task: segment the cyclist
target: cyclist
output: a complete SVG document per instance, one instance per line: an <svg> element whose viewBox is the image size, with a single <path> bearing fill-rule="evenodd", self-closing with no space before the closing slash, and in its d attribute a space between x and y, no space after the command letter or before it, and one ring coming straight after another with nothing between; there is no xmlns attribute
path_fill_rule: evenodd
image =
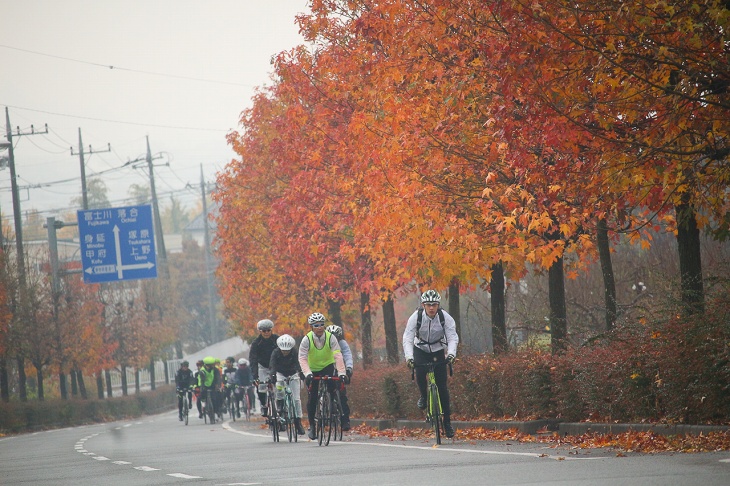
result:
<svg viewBox="0 0 730 486"><path fill-rule="evenodd" d="M199 413L199 418L201 419L203 418L202 411L202 406L200 394L199 377L201 370L204 365L204 361L201 359L196 362L197 371L194 374L194 382L196 398L196 406Z"/></svg>
<svg viewBox="0 0 730 486"><path fill-rule="evenodd" d="M422 308L417 309L409 318L403 336L403 346L406 363L412 370L415 366L416 380L420 393L420 397L417 403L419 409L426 409L426 368L417 365L435 362L434 374L440 397L443 411L445 435L449 438L454 437L454 430L451 425L450 399L447 384L447 368L446 363L454 363L459 339L457 334L454 318L440 307L441 296L436 290L426 290L420 297Z"/></svg>
<svg viewBox="0 0 730 486"><path fill-rule="evenodd" d="M307 408L309 427L308 435L311 440L315 440L316 436L315 426L313 418L316 411L318 389L319 381L313 380L313 376L333 375L336 369L338 374L343 381L347 380L346 370L338 341L330 332L325 329L325 316L316 311L308 317L308 323L311 327L311 331L307 333L300 343L298 357L301 368L305 376L306 385L310 387Z"/></svg>
<svg viewBox="0 0 730 486"><path fill-rule="evenodd" d="M225 366L222 372L223 394L223 398L224 404L226 399L231 400L235 400L233 396L235 393L235 387L237 383L235 377L237 370L234 366L235 360L232 356L225 359ZM237 417L240 417L240 410L237 410ZM239 403L236 400L236 405Z"/></svg>
<svg viewBox="0 0 730 486"><path fill-rule="evenodd" d="M211 389L212 404L207 403L205 407L212 406L214 411L218 411L220 408L220 391L221 377L220 370L215 365L216 360L213 356L208 356L203 359L204 366L200 371L198 377L198 385L201 391L201 399L205 400L207 396L207 391Z"/></svg>
<svg viewBox="0 0 730 486"><path fill-rule="evenodd" d="M244 358L240 358L238 361L238 368L235 375L235 381L237 385L236 394L237 401L243 400L243 389L249 396L249 402L252 408L255 406L255 398L253 388L250 387L253 383L253 378L248 360ZM240 416L240 407L237 405L239 412L239 418Z"/></svg>
<svg viewBox="0 0 730 486"><path fill-rule="evenodd" d="M258 396L260 404L261 415L266 417L266 386L265 382L269 375L268 367L272 353L276 348L276 341L279 336L273 333L274 323L268 319L262 319L257 324L257 329L260 334L251 344L249 356L250 365L255 384L258 386Z"/></svg>
<svg viewBox="0 0 730 486"><path fill-rule="evenodd" d="M276 383L276 392L277 406L280 416L284 405L285 391L284 393L285 384L284 379L292 376L296 376L289 383L292 393L295 409L295 426L298 435L304 435L305 432L301 422L302 412L302 408L300 394L300 382L298 375L302 372L300 364L298 360L298 354L292 351L295 347L295 339L288 334L284 334L277 339L277 349L272 353L269 365L270 374L269 378L269 382Z"/></svg>
<svg viewBox="0 0 730 486"><path fill-rule="evenodd" d="M180 367L175 376L176 391L178 396L179 421L183 420L182 412L183 402L187 394L188 408L192 408L192 394L191 389L195 383L193 373L189 368L189 361L182 361Z"/></svg>
<svg viewBox="0 0 730 486"><path fill-rule="evenodd" d="M327 327L326 330L332 333L337 338L345 364L348 383L351 378L353 371L353 359L352 352L347 342L344 338L344 333L341 327L333 324ZM342 387L340 394L340 398L342 409L342 430L346 431L350 430L350 409L348 404L348 400L345 387Z"/></svg>

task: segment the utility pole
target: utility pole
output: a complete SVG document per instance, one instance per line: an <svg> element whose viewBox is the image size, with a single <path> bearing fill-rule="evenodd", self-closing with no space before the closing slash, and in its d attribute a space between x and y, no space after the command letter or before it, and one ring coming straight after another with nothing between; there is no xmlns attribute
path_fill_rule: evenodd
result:
<svg viewBox="0 0 730 486"><path fill-rule="evenodd" d="M80 127L78 128L79 138L79 149L78 153L80 162L82 193L83 210L88 210L88 195L86 179L84 152ZM111 152L110 144L108 144L108 150L98 150L94 151L90 144L88 152L89 155L97 153ZM71 149L71 156L75 155L73 146Z"/></svg>
<svg viewBox="0 0 730 486"><path fill-rule="evenodd" d="M169 278L169 270L167 264L167 259L158 202L156 191L153 167L153 159L150 148L149 137L146 135L147 147L147 152L146 157L149 173L151 194L155 221L156 239L158 249L159 261L163 274L167 278Z"/></svg>
<svg viewBox="0 0 730 486"><path fill-rule="evenodd" d="M21 304L21 315L24 310L27 282L24 261L24 254L22 232L22 223L16 171L15 165L13 143L13 135L9 118L9 112L8 107L5 108L6 120L6 132L7 144L1 145L8 149L8 162L10 170L16 241L16 252L18 271L18 281L19 285L18 294L19 300ZM21 354L17 354L19 399L23 402L27 401L26 382L26 378L24 364L24 356ZM32 124L31 132L20 133L19 127L16 132L16 136L21 136L39 134L48 134L48 129L46 124L44 132L36 132Z"/></svg>
<svg viewBox="0 0 730 486"><path fill-rule="evenodd" d="M205 183L202 165L201 163L201 186L203 214L202 218L204 230L204 251L205 259L206 279L208 295L208 303L209 323L212 343L218 342L217 329L217 322L216 318L213 285L211 280L212 274L212 268L210 254L210 239L208 223L207 201Z"/></svg>

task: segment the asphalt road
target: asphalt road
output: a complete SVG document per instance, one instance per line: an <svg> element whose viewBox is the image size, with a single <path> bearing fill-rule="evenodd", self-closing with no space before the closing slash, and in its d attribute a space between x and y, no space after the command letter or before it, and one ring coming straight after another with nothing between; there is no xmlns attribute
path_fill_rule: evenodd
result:
<svg viewBox="0 0 730 486"><path fill-rule="evenodd" d="M474 485L730 485L730 453L672 454L627 454L620 458L614 450L588 450L554 449L543 444L449 441L435 448L432 440L403 440L373 439L346 433L344 442L333 442L326 448L301 436L299 443L274 443L259 417L249 423L239 421L206 425L194 416L187 427L177 420L176 411L136 420L55 430L0 438L0 485L161 485L200 484L223 485L278 485L304 483L318 485L403 485L418 484Z"/></svg>

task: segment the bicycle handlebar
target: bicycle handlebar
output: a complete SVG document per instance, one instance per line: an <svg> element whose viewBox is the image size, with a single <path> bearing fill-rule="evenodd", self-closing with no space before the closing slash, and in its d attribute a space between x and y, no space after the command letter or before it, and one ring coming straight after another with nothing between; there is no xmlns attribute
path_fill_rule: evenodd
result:
<svg viewBox="0 0 730 486"><path fill-rule="evenodd" d="M420 367L424 367L432 369L439 363L434 363L430 362L430 363L419 364L415 364L413 368L411 370L411 378L413 382L415 375L415 368ZM449 376L453 376L453 368L452 364L445 360L445 364L447 364L449 368Z"/></svg>

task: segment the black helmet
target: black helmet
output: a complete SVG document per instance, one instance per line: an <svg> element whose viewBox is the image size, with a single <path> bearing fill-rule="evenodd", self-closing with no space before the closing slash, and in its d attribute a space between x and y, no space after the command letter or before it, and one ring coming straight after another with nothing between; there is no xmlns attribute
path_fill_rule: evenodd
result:
<svg viewBox="0 0 730 486"><path fill-rule="evenodd" d="M185 360L181 362L181 367L187 367L189 366L189 362L186 360Z"/></svg>

